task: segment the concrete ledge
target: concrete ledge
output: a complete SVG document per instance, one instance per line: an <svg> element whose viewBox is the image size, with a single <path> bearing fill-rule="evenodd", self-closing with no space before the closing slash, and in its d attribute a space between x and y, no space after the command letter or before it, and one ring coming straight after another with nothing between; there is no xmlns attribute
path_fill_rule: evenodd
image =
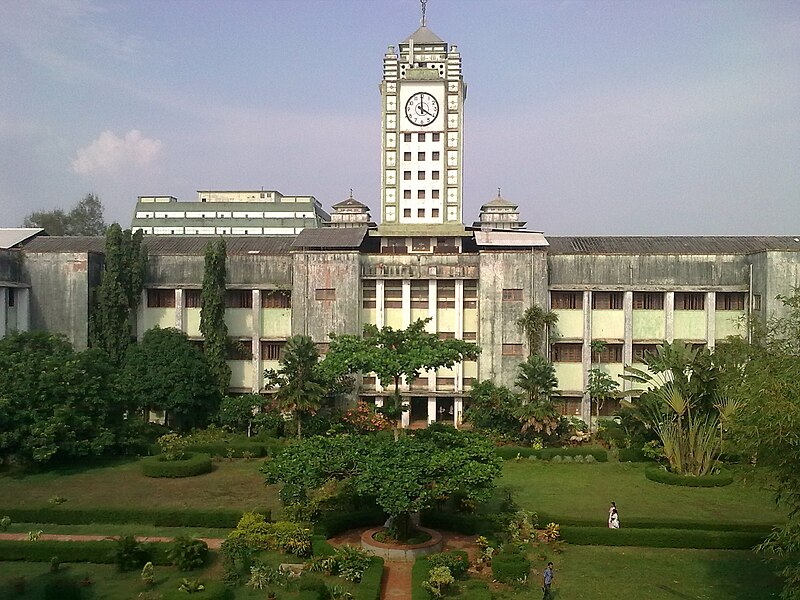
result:
<svg viewBox="0 0 800 600"><path fill-rule="evenodd" d="M377 527L364 531L361 536L361 544L362 548L386 560L392 561L411 562L415 561L417 557L442 551L442 535L437 531L421 527L416 528L427 533L431 536L431 539L423 543L410 545L388 544L372 539L375 534L385 529L384 527Z"/></svg>

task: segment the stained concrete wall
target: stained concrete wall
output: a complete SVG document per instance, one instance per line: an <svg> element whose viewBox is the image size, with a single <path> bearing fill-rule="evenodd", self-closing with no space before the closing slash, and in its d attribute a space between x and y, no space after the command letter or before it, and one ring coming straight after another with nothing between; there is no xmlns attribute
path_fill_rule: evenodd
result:
<svg viewBox="0 0 800 600"><path fill-rule="evenodd" d="M243 256L236 255L226 257L226 286L233 288L260 289L289 289L292 284L292 258L287 255L263 256ZM204 256L166 255L150 255L144 287L164 287L168 288L189 287L201 287L204 273Z"/></svg>
<svg viewBox="0 0 800 600"><path fill-rule="evenodd" d="M0 285L17 284L21 281L20 254L18 251L10 250L0 250Z"/></svg>
<svg viewBox="0 0 800 600"><path fill-rule="evenodd" d="M768 251L753 256L754 260L753 276L754 280L754 289L762 293L762 314L767 317L785 315L787 311L781 302L775 298L779 295L788 296L792 295L794 289L800 287L800 252L794 251Z"/></svg>

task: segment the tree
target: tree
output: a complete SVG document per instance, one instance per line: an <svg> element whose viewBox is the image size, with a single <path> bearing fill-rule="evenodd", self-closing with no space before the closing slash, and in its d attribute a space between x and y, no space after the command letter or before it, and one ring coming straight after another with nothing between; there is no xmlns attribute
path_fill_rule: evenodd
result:
<svg viewBox="0 0 800 600"><path fill-rule="evenodd" d="M599 419L601 409L606 401L619 397L619 383L610 376L610 375L598 368L589 369L588 378L588 385L587 390L590 397L590 402L594 404L596 411L596 417Z"/></svg>
<svg viewBox="0 0 800 600"><path fill-rule="evenodd" d="M119 375L120 396L126 399L132 411L141 412L146 420L151 409L165 410L168 425L180 430L185 430L206 425L209 417L218 410L220 397L216 383L204 354L190 342L185 332L172 328L162 329L156 328L146 331L141 342L129 348Z"/></svg>
<svg viewBox="0 0 800 600"><path fill-rule="evenodd" d="M672 344L665 343L653 354L644 354L645 370L626 365L623 378L645 387L627 391L626 395L637 395L637 414L658 436L663 446L664 453L672 471L681 475L707 475L715 465L720 449L717 439L720 409L724 404L718 391L719 368L714 365L711 354L707 349L697 350L678 341Z"/></svg>
<svg viewBox="0 0 800 600"><path fill-rule="evenodd" d="M103 235L107 227L104 220L102 203L97 195L89 192L68 214L61 209L34 212L26 216L23 223L23 227L42 227L49 235L58 236L96 236Z"/></svg>
<svg viewBox="0 0 800 600"><path fill-rule="evenodd" d="M738 409L731 418L732 434L740 451L756 458L758 465L771 471L777 480L776 501L787 508L789 517L786 523L777 527L764 543L759 546L759 550L780 563L785 584L782 596L785 600L800 600L800 467L800 354L800 287L790 296L777 296L785 308L785 314L771 317L765 322L754 321L750 324L753 332L751 345L742 340L731 342L730 347L722 349L728 359L724 383L725 391L738 401Z"/></svg>
<svg viewBox="0 0 800 600"><path fill-rule="evenodd" d="M309 438L285 448L277 457L262 468L269 483L285 482L282 497L287 502L302 500L330 480L345 481L358 495L374 497L378 505L392 518L395 536L406 540L411 530L410 514L427 509L456 493L462 493L468 500L481 501L487 500L502 469L501 462L494 454L493 444L481 434L456 430L450 426L434 424L396 441L377 436L341 436Z"/></svg>
<svg viewBox="0 0 800 600"><path fill-rule="evenodd" d="M252 430L254 417L259 409L264 405L264 397L259 394L243 394L235 396L226 396L222 399L219 412L217 417L220 425L234 432L246 432L250 438Z"/></svg>
<svg viewBox="0 0 800 600"><path fill-rule="evenodd" d="M114 365L120 365L132 340L133 319L140 300L147 263L147 253L142 243L142 234L140 230L132 235L130 230L122 230L119 224L115 223L107 229L104 262L101 283L97 290L97 297L90 324L92 345L105 351Z"/></svg>
<svg viewBox="0 0 800 600"><path fill-rule="evenodd" d="M389 404L381 408L381 412L395 424L395 440L399 434L399 421L403 411L408 408L402 405L400 385L403 378L410 381L418 377L421 372L445 367L449 368L458 362L477 358L480 350L477 345L458 339L439 339L437 335L425 331L429 319L415 321L405 329L396 330L388 326L380 328L371 324L364 325L363 336L331 334L330 349L323 363L333 372L344 373L364 373L375 372L385 386L387 382L393 382L393 392Z"/></svg>
<svg viewBox="0 0 800 600"><path fill-rule="evenodd" d="M220 395L226 394L230 383L231 370L226 361L226 354L228 341L227 336L228 332L225 318L226 243L222 237L218 242L209 241L205 249L205 263L201 294L200 330L204 338L203 349Z"/></svg>
<svg viewBox="0 0 800 600"><path fill-rule="evenodd" d="M297 429L297 437L301 438L301 428L302 414L316 414L327 391L318 368L319 355L312 339L307 336L295 335L287 341L279 370L265 370L265 384L267 388L277 388L273 396L279 409L292 412L296 421Z"/></svg>
<svg viewBox="0 0 800 600"><path fill-rule="evenodd" d="M496 432L502 435L517 438L520 432L519 407L521 403L519 394L514 392L506 387L496 385L492 380L484 380L472 386L469 395L470 400L469 405L464 414L464 420L480 430Z"/></svg>
<svg viewBox="0 0 800 600"><path fill-rule="evenodd" d="M553 364L541 355L535 354L530 356L525 362L519 364L519 372L515 384L525 393L525 400L518 409L518 415L522 425L522 434L531 428L537 433L543 431L549 436L556 431L561 415L552 402L552 396L558 394L556 390L558 383Z"/></svg>
<svg viewBox="0 0 800 600"><path fill-rule="evenodd" d="M13 458L22 462L45 463L55 458L71 458L101 455L115 444L122 419L122 409L115 401L112 385L113 370L102 353L92 349L77 354L65 337L41 332L11 333L0 340L0 459L7 460Z"/></svg>
<svg viewBox="0 0 800 600"><path fill-rule="evenodd" d="M528 344L528 348L529 356L541 351L545 332L558 322L558 315L551 311L546 311L537 305L533 305L524 311L523 315L515 322L525 336Z"/></svg>

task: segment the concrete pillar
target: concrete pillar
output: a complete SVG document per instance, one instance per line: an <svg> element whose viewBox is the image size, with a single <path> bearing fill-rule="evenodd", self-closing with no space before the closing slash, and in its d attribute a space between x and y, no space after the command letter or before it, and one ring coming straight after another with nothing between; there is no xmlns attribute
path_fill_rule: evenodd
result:
<svg viewBox="0 0 800 600"><path fill-rule="evenodd" d="M716 294L713 290L706 293L705 303L706 321L707 325L706 338L707 347L710 349L714 349L716 336L716 325L715 314Z"/></svg>
<svg viewBox="0 0 800 600"><path fill-rule="evenodd" d="M591 311L592 291L583 291L583 318L584 322L583 333L582 358L583 382L583 394L581 404L581 418L587 423L591 423L591 400L588 391L588 373L591 367L592 315Z"/></svg>
<svg viewBox="0 0 800 600"><path fill-rule="evenodd" d="M460 396L456 396L454 399L454 427L458 429L460 426L463 416L463 398Z"/></svg>
<svg viewBox="0 0 800 600"><path fill-rule="evenodd" d="M251 385L253 393L258 393L261 389L263 380L262 371L260 340L260 336L262 329L261 291L257 289L252 291L252 301L253 331L251 332L252 356L252 380Z"/></svg>
<svg viewBox="0 0 800 600"><path fill-rule="evenodd" d="M376 327L380 329L385 325L385 281L382 279L376 279ZM376 376L376 391L380 393L385 390L379 377Z"/></svg>
<svg viewBox="0 0 800 600"><path fill-rule="evenodd" d="M411 323L411 281L405 278L402 282L402 318L403 328L407 328Z"/></svg>
<svg viewBox="0 0 800 600"><path fill-rule="evenodd" d="M147 289L143 289L137 312L136 326L137 334L137 341L141 341L145 331L145 320L144 316L147 305Z"/></svg>
<svg viewBox="0 0 800 600"><path fill-rule="evenodd" d="M409 409L402 411L401 424L402 428L408 428L410 425L410 410ZM403 406L408 407L408 398L404 397L401 401Z"/></svg>
<svg viewBox="0 0 800 600"><path fill-rule="evenodd" d="M629 365L632 363L632 338L633 334L632 329L633 291L626 291L624 294L623 304L624 316L624 334L623 357L623 365ZM622 379L622 390L629 390L631 382Z"/></svg>
<svg viewBox="0 0 800 600"><path fill-rule="evenodd" d="M181 287L174 290L175 294L175 328L181 331L185 331L184 324L184 291Z"/></svg>
<svg viewBox="0 0 800 600"><path fill-rule="evenodd" d="M436 409L436 397L428 397L427 402L427 420L428 424L435 423L437 414Z"/></svg>
<svg viewBox="0 0 800 600"><path fill-rule="evenodd" d="M665 338L667 342L672 343L674 339L674 291L669 291L665 293L664 303L665 315Z"/></svg>
<svg viewBox="0 0 800 600"><path fill-rule="evenodd" d="M7 322L8 300L8 288L2 287L0 290L0 338L4 337L7 332Z"/></svg>
<svg viewBox="0 0 800 600"><path fill-rule="evenodd" d="M464 311L463 302L464 304L463 280L457 280L455 287L455 309L456 313L455 318L456 322L455 327L455 339L463 339L463 333ZM460 362L454 365L454 392L457 394L463 390L463 363Z"/></svg>
<svg viewBox="0 0 800 600"><path fill-rule="evenodd" d="M437 280L430 278L429 282L428 313L431 320L428 324L427 331L433 333L437 333L438 328L437 317L437 299L438 291ZM436 370L428 372L428 390L436 390Z"/></svg>
<svg viewBox="0 0 800 600"><path fill-rule="evenodd" d="M30 289L26 288L16 288L16 295L17 321L17 330L21 332L30 330Z"/></svg>

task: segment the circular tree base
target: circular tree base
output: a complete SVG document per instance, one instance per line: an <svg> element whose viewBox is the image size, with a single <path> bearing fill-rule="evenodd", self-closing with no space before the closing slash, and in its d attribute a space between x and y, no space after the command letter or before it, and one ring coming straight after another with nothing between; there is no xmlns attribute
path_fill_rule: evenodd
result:
<svg viewBox="0 0 800 600"><path fill-rule="evenodd" d="M375 527L367 530L361 534L361 545L363 549L386 560L411 562L415 561L417 557L442 551L442 535L437 531L421 527L416 528L427 533L431 536L431 540L418 544L404 544L379 542L373 538L375 534L385 529L384 527Z"/></svg>

